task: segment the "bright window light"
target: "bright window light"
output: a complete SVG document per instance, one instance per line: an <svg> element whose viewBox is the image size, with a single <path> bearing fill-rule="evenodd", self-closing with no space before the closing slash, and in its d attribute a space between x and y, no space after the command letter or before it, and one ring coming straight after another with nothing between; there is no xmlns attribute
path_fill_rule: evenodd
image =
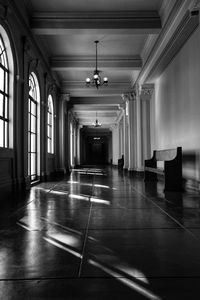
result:
<svg viewBox="0 0 200 300"><path fill-rule="evenodd" d="M29 89L28 110L28 174L30 177L31 181L37 180L37 176L39 172L39 122L39 107L40 97L39 84L36 75L32 72L29 77Z"/></svg>
<svg viewBox="0 0 200 300"><path fill-rule="evenodd" d="M53 154L54 152L54 113L53 100L51 95L49 95L48 100L47 118L47 152Z"/></svg>

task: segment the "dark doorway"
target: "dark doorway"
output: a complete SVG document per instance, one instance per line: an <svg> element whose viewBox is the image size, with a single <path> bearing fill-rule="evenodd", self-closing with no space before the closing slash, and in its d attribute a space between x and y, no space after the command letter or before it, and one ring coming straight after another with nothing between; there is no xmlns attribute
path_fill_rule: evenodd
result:
<svg viewBox="0 0 200 300"><path fill-rule="evenodd" d="M108 164L108 138L105 136L89 136L88 138L87 136L86 147L86 164Z"/></svg>

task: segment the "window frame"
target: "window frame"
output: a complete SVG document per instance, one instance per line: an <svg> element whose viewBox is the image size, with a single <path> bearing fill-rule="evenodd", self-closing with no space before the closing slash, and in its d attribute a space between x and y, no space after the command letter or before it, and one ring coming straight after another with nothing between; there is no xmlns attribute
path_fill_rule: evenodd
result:
<svg viewBox="0 0 200 300"><path fill-rule="evenodd" d="M38 158L39 160L38 154L39 146L38 148L39 129L39 125L38 127L40 121L39 116L39 109L40 93L39 82L37 77L35 73L31 72L29 75L29 86L28 107L28 176L30 176L30 178L31 182L36 181L38 178ZM31 171L34 170L34 172ZM35 120L34 122L32 121Z"/></svg>
<svg viewBox="0 0 200 300"><path fill-rule="evenodd" d="M3 83L0 90L0 97L2 97L2 105L2 115L0 115L0 125L2 122L2 129L0 129L0 133L3 137L0 137L0 147L3 148L9 148L9 99L10 101L9 92L10 72L9 67L9 63L7 50L2 36L0 33L0 74L2 71L3 79Z"/></svg>

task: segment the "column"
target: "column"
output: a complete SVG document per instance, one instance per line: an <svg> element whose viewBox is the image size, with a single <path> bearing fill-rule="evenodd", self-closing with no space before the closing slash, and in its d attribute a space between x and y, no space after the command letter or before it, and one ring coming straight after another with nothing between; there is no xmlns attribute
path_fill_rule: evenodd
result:
<svg viewBox="0 0 200 300"><path fill-rule="evenodd" d="M118 160L120 156L119 151L120 153L120 140L119 136L120 138L119 125L117 124L112 126L112 164L117 166L118 162Z"/></svg>
<svg viewBox="0 0 200 300"><path fill-rule="evenodd" d="M128 132L128 147L129 153L128 151L129 156L128 163L128 170L131 171L142 171L142 154L141 133L141 104L138 85L136 86L134 91L131 93L124 94L123 97L127 104Z"/></svg>
<svg viewBox="0 0 200 300"><path fill-rule="evenodd" d="M81 148L80 147L81 140L80 133L81 135L80 131L82 127L82 125L78 124L77 127L77 165L80 165L80 154L81 156L80 151Z"/></svg>
<svg viewBox="0 0 200 300"><path fill-rule="evenodd" d="M152 84L143 84L141 88L140 96L141 100L141 105L142 125L142 150L143 148L142 157L143 164L145 159L149 159L152 155L151 150L151 130L152 130L150 114L151 116L151 110L150 112L152 96L154 92L154 85Z"/></svg>
<svg viewBox="0 0 200 300"><path fill-rule="evenodd" d="M137 140L136 135L137 137L136 125L137 127L136 118L136 97L135 93L129 93L123 95L123 98L126 102L126 111L128 122L128 139L127 143L128 147L128 170L131 171L136 170L137 168Z"/></svg>
<svg viewBox="0 0 200 300"><path fill-rule="evenodd" d="M58 130L58 139L57 148L58 146L57 152L59 156L58 162L58 166L57 167L59 172L61 172L65 174L68 170L67 171L68 165L68 156L67 158L68 152L68 148L67 150L68 144L68 135L67 108L67 103L70 99L69 94L62 94L60 95L59 104L59 116L57 119L58 122L57 126Z"/></svg>
<svg viewBox="0 0 200 300"><path fill-rule="evenodd" d="M136 107L136 112L135 116L136 120L136 156L137 154L136 163L136 170L139 171L143 171L142 152L142 134L141 117L141 104L140 93L140 89L139 85L136 85L135 89Z"/></svg>
<svg viewBox="0 0 200 300"><path fill-rule="evenodd" d="M129 156L128 139L128 121L126 111L127 113L127 101L126 96L125 98L123 94L122 97L124 101L124 104L120 107L123 108L123 147L124 163L124 167L122 167L126 170L128 169L129 161Z"/></svg>

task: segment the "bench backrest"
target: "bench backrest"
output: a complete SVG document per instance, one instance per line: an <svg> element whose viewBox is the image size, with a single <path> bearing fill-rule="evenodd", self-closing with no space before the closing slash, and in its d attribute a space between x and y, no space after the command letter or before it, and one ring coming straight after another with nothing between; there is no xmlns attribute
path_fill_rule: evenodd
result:
<svg viewBox="0 0 200 300"><path fill-rule="evenodd" d="M178 156L181 155L182 151L182 148L180 147L178 147L174 149L161 150L157 150L154 152L154 156L157 161L170 161L174 159Z"/></svg>

